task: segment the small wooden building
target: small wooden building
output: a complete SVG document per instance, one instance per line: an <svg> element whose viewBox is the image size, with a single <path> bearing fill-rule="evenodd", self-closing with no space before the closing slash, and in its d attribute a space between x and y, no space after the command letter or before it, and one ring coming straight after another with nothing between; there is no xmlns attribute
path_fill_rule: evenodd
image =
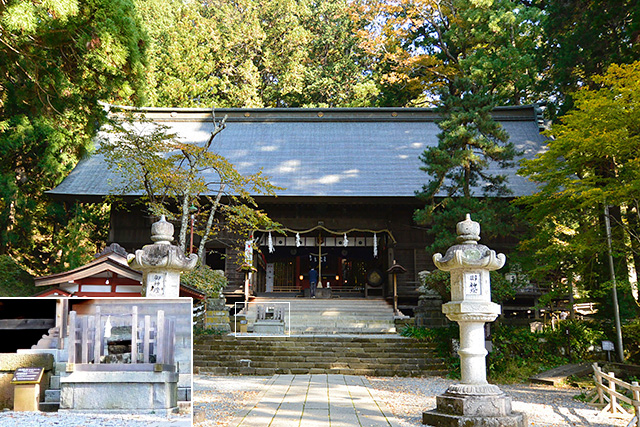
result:
<svg viewBox="0 0 640 427"><path fill-rule="evenodd" d="M35 296L42 297L84 297L93 298L116 297L140 297L142 288L142 273L129 267L127 260L127 252L116 242L108 246L89 263L69 271L36 278L35 285L45 289ZM190 297L200 300L206 298L202 292L181 284L180 297Z"/></svg>
<svg viewBox="0 0 640 427"><path fill-rule="evenodd" d="M432 109L414 108L352 108L348 109L217 109L216 117L228 116L226 129L215 137L213 148L236 166L241 173L252 173L262 169L275 185L286 188L275 197L256 197L259 207L288 230L284 234L270 233L266 230L255 230L253 262L257 272L251 276L252 293L286 294L307 288L309 265L321 265L321 282L339 293L384 297L392 296L393 279L385 272L395 261L407 269L407 273L397 277L400 309L410 310L417 302L418 272L435 269L425 248L431 241L428 230L413 221L413 211L424 206L414 195L429 181L419 158L426 148L437 145L437 114ZM92 155L81 161L68 177L48 194L60 200L98 201L113 191L112 183L119 181L99 155ZM543 149L544 139L540 134L541 118L535 105L497 108L492 114L508 133L523 158L531 158ZM213 129L211 109L200 109L142 108L148 118L167 126L184 141L196 144L205 142ZM112 208L109 241L117 242L131 252L149 242L148 229L155 218L149 218L141 211ZM231 247L244 247L244 242L232 242L229 236L223 234L207 245L207 265L224 270L230 284L225 292L228 298L243 298L244 277L235 264L237 251ZM489 173L506 173L514 197L529 194L534 190L534 184L516 174L516 168L502 170L491 164ZM493 249L508 252L515 242L507 240L495 242L482 241ZM108 293L128 289L126 283L113 286L110 277ZM120 268L117 280L129 279Z"/></svg>

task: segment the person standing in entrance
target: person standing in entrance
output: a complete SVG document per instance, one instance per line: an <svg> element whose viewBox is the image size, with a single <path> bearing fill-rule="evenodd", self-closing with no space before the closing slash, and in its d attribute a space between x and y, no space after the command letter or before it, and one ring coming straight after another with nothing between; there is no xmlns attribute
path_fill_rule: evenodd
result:
<svg viewBox="0 0 640 427"><path fill-rule="evenodd" d="M318 280L318 273L313 266L309 272L310 292L310 296L311 298L315 298L315 294Z"/></svg>

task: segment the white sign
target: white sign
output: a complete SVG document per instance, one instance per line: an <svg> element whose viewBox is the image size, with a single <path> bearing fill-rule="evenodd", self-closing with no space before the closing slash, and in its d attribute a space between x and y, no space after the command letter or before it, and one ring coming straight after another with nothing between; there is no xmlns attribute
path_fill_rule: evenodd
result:
<svg viewBox="0 0 640 427"><path fill-rule="evenodd" d="M253 265L253 241L248 239L245 243L245 264Z"/></svg>
<svg viewBox="0 0 640 427"><path fill-rule="evenodd" d="M480 275L479 273L465 273L464 278L464 292L465 296L469 295L470 296L478 296L482 295Z"/></svg>
<svg viewBox="0 0 640 427"><path fill-rule="evenodd" d="M152 273L148 275L147 282L147 290L148 296L165 296L165 285L166 275L163 273Z"/></svg>
<svg viewBox="0 0 640 427"><path fill-rule="evenodd" d="M614 351L615 348L613 342L609 341L602 341L602 349L605 351Z"/></svg>

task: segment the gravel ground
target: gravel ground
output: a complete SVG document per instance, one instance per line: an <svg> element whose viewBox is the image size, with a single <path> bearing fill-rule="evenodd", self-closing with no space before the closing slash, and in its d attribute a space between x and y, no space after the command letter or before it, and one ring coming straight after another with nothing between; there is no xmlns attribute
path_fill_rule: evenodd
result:
<svg viewBox="0 0 640 427"><path fill-rule="evenodd" d="M43 427L47 426L64 427L180 427L187 427L192 425L191 418L191 414L178 414L167 417L152 415L108 414L80 414L60 413L26 412L4 411L0 413L0 426L5 427Z"/></svg>
<svg viewBox="0 0 640 427"><path fill-rule="evenodd" d="M623 420L601 415L598 410L574 399L581 391L575 388L563 388L539 385L498 385L501 389L512 398L512 411L528 413L529 425L545 427L576 427L589 426L594 427L627 426L630 417ZM443 393L453 380L437 377L431 378L368 378L380 398L385 401L389 408L404 426L411 427L421 426L421 413L425 410L435 409L436 405L435 395Z"/></svg>
<svg viewBox="0 0 640 427"><path fill-rule="evenodd" d="M575 427L590 426L594 427L627 426L629 419L618 419L599 414L598 410L574 399L574 396L580 393L580 389L532 385L500 385L501 389L512 397L512 406L514 411L527 413L529 417L529 425L545 427ZM269 378L244 376L240 377L231 377L196 375L194 379L194 401L195 413L204 410L206 421L194 424L200 427L224 426L229 427L233 416L248 402L256 398ZM421 416L423 411L436 408L435 396L444 392L452 380L438 377L422 378L394 378L368 377L373 393L385 403L403 427L422 427Z"/></svg>
<svg viewBox="0 0 640 427"><path fill-rule="evenodd" d="M204 412L206 421L194 424L203 427L228 426L234 415L247 403L255 399L271 377L264 377L246 376L238 377L194 375L193 380L193 389L194 421L198 421L198 414Z"/></svg>

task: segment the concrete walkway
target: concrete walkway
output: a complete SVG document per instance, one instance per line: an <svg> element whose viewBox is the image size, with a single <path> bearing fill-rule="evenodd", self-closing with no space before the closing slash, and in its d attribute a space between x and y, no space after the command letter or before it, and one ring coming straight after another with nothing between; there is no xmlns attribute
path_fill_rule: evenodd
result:
<svg viewBox="0 0 640 427"><path fill-rule="evenodd" d="M389 427L396 427L400 425L380 398L375 395L366 378L357 376L320 374L314 375L275 375L268 381L264 392L260 394L255 402L250 403L230 425L236 427Z"/></svg>

